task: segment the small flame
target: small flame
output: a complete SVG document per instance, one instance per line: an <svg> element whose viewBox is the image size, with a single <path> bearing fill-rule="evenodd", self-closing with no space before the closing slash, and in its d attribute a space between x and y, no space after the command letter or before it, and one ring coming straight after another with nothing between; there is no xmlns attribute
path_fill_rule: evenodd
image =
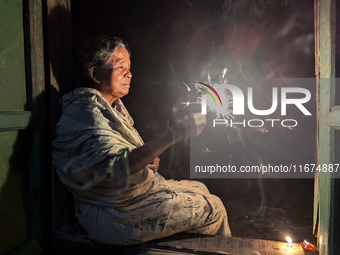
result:
<svg viewBox="0 0 340 255"><path fill-rule="evenodd" d="M288 236L287 235L286 239L289 244L289 247L292 247L292 239Z"/></svg>

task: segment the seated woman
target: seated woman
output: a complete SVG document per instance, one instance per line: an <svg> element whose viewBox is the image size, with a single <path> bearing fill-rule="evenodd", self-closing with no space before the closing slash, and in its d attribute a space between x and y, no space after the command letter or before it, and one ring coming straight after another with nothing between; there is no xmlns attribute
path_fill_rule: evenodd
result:
<svg viewBox="0 0 340 255"><path fill-rule="evenodd" d="M206 120L202 115L198 114L180 121L146 144L133 126L133 120L124 106L120 98L128 94L132 75L130 71L130 57L126 46L120 39L111 39L102 39L87 68L91 81L86 87L79 88L65 95L61 100L63 113L57 126L57 137L54 142L55 151L53 157L57 173L62 181L79 202L80 210L78 217L80 224L94 241L101 243L120 245L134 244L165 237L184 231L212 235L218 234L231 235L228 224L226 210L218 196L211 195L205 185L196 181L183 181L165 180L158 172L159 160L157 156L175 143L189 138L189 130L192 136L198 136L203 130Z"/></svg>

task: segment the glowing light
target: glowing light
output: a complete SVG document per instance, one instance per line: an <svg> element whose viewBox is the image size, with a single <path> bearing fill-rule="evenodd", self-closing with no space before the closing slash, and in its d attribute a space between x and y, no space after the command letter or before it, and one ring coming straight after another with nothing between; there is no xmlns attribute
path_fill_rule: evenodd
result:
<svg viewBox="0 0 340 255"><path fill-rule="evenodd" d="M288 236L287 235L286 240L288 243L289 244L288 247L292 247L292 239Z"/></svg>
<svg viewBox="0 0 340 255"><path fill-rule="evenodd" d="M182 81L186 87L188 91L191 91L189 85L193 85L196 89L196 96L197 102L180 102L185 105L183 109L192 104L202 104L202 97L206 94L211 96L207 100L207 107L209 111L215 113L216 117L226 119L235 118L232 114L232 110L230 109L232 105L232 97L227 93L225 89L215 89L212 84L211 77L208 71L207 83L200 82L198 81L194 83L186 83ZM227 79L225 78L227 74L228 69L224 68L222 72L222 77L221 75L219 84L227 83ZM219 99L220 104L217 104L214 98L213 94ZM201 87L206 87L213 92L212 93L205 89Z"/></svg>
<svg viewBox="0 0 340 255"><path fill-rule="evenodd" d="M219 78L219 83L213 83L209 71L205 83L197 81L194 83L188 83L188 84L183 81L183 84L187 87L188 93L190 90L189 85L196 88L196 92L195 97L197 101L195 102L181 102L184 106L183 111L187 107L193 104L200 104L204 106L202 106L202 114L206 114L206 112L203 112L203 109L206 109L215 114L215 118L220 119L236 119L232 114L231 108L233 104L233 100L231 96L225 89L221 88L215 88L214 85L227 84L228 82L227 78L226 78L228 70L227 68L223 68L222 74ZM243 146L245 146L243 140L238 132L238 136ZM217 103L214 97L214 94L219 99L220 104ZM228 140L230 145L231 143L229 136L227 135ZM205 88L203 87L207 88L213 92L213 94ZM261 132L268 132L268 130L264 130ZM234 130L237 127L233 126Z"/></svg>
<svg viewBox="0 0 340 255"><path fill-rule="evenodd" d="M232 100L231 96L227 94L226 90L222 89L216 89L217 93L219 94L220 98L223 103L223 105L219 104L215 104L215 102L211 97L211 96L207 98L206 103L207 101L207 107L208 111L213 112L216 116L217 118L224 119L228 119L233 118L234 120L234 116L232 114L232 110L230 109L232 105ZM202 103L202 99L203 93L202 96L198 96L197 98L198 102ZM198 90L201 92L200 88Z"/></svg>
<svg viewBox="0 0 340 255"><path fill-rule="evenodd" d="M192 91L191 90L189 86L183 81L182 80L183 83L186 87L188 92Z"/></svg>
<svg viewBox="0 0 340 255"><path fill-rule="evenodd" d="M195 86L200 92L202 91L199 89L202 85L206 86L213 91L218 98L220 102L221 103L216 105L214 101L210 98L207 99L207 106L209 111L215 113L216 117L219 118L229 119L234 117L230 108L231 108L232 104L232 99L230 95L228 95L225 89L215 89L213 85L212 86L212 81L209 73L208 71L208 75L207 80L208 84L199 82L196 82ZM227 83L227 79L225 78L227 74L228 69L224 68L222 72L222 76L220 77L219 84ZM202 102L202 97L198 97L198 101ZM223 106L222 104L223 101Z"/></svg>
<svg viewBox="0 0 340 255"><path fill-rule="evenodd" d="M314 253L317 249L315 245L311 243L306 240L304 240L300 245L302 249L303 249L306 254L310 253L308 252L313 252L314 255Z"/></svg>

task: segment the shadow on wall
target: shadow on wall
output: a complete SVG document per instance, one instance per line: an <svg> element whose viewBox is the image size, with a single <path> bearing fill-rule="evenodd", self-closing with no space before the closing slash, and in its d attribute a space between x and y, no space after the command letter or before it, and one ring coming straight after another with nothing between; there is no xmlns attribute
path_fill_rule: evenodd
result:
<svg viewBox="0 0 340 255"><path fill-rule="evenodd" d="M50 66L45 69L47 84L47 90L49 101L48 107L49 109L49 130L50 144L55 139L55 127L61 115L61 108L59 101L62 96L75 89L76 85L73 81L73 69L71 45L72 43L71 14L61 1L59 5L48 8L47 27L47 44L45 47L47 55L46 63L50 63ZM64 185L60 182L59 178L54 169L53 164L51 164L52 169L53 197L53 230L56 231L61 228L65 224L71 224L75 222L74 203L73 196L68 192ZM54 149L51 144L51 154Z"/></svg>
<svg viewBox="0 0 340 255"><path fill-rule="evenodd" d="M0 234L1 238L0 253L6 254L30 236L32 231L31 226L32 221L31 216L31 181L30 159L34 134L34 128L24 130L4 132L0 135L5 135L9 142L12 140L12 136L16 135L15 142L12 149L8 152L4 152L2 156L11 155L8 163L9 167L7 173L6 180L2 186L0 192L0 216L2 220L1 223ZM4 144L2 149L5 149L6 144Z"/></svg>

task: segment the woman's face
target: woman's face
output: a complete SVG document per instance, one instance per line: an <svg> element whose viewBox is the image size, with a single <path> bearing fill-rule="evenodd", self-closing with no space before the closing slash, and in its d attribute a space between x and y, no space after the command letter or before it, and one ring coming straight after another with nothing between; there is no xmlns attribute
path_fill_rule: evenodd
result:
<svg viewBox="0 0 340 255"><path fill-rule="evenodd" d="M102 77L100 84L100 89L104 93L106 97L111 97L113 101L118 98L120 98L128 94L132 75L130 71L130 67L131 63L129 54L126 49L121 48L113 55L112 62L112 69Z"/></svg>

